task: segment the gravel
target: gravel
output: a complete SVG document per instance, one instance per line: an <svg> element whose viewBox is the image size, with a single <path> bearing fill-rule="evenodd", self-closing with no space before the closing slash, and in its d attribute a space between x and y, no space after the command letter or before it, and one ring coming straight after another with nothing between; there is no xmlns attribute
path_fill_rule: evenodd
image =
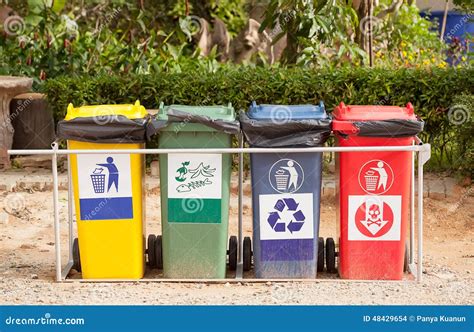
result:
<svg viewBox="0 0 474 332"><path fill-rule="evenodd" d="M446 213L449 202L438 201L427 198L425 202L426 231L425 236L425 263L422 283L418 283L408 278L402 281L347 281L323 274L319 281L249 283L244 280L238 282L210 283L131 282L121 283L83 283L76 281L58 283L54 281L54 237L51 216L51 192L43 192L32 194L23 193L29 213L17 213L0 223L0 304L179 304L183 305L196 304L342 304L474 304L474 281L473 272L474 245L472 223L467 216L472 213L474 198L467 197L460 209L453 213ZM334 220L335 203L323 200L321 233L325 236L333 235L336 227L327 221ZM65 231L66 210L65 205L66 192L60 191L62 227L62 244L65 251L67 238ZM159 214L149 213L147 231L155 234L159 232ZM158 195L152 195L147 201L147 210L158 211L159 207ZM251 209L245 213L244 231L247 236L251 230ZM235 215L231 215L231 232L235 233ZM0 199L0 211L5 202ZM62 260L67 260L64 251ZM230 211L237 211L234 205Z"/></svg>

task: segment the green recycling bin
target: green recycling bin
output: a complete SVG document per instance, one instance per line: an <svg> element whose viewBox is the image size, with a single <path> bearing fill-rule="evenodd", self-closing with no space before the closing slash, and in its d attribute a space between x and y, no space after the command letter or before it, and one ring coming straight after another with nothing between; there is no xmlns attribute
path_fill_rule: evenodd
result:
<svg viewBox="0 0 474 332"><path fill-rule="evenodd" d="M162 242L163 273L165 278L225 278L226 268L231 168L232 162L230 154L208 153L160 154L159 163L160 167ZM232 144L232 135L239 132L239 124L235 118L235 112L231 105L226 106L209 106L203 107L176 105L166 106L162 104L155 119L159 123L159 148L229 148Z"/></svg>

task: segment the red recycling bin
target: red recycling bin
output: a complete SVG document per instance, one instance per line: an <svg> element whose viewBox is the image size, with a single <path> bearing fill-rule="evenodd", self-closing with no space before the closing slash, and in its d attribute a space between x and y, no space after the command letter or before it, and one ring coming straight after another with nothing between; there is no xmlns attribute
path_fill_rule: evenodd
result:
<svg viewBox="0 0 474 332"><path fill-rule="evenodd" d="M345 152L338 154L336 161L336 173L338 177L336 183L338 196L339 274L343 279L400 280L403 274L406 232L408 227L412 157L412 152L406 151L397 152L378 151L374 152ZM343 147L366 146L408 146L414 144L414 138L423 128L423 122L416 117L413 107L410 103L405 107L383 106L354 106L341 103L333 112L333 130L337 138L337 145Z"/></svg>

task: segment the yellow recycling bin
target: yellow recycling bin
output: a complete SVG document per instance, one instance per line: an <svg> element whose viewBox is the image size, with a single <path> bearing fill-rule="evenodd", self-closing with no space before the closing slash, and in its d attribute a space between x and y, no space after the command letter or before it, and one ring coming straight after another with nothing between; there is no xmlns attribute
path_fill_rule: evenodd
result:
<svg viewBox="0 0 474 332"><path fill-rule="evenodd" d="M144 155L107 152L99 154L88 153L70 155L70 169L74 191L74 199L78 232L78 238L75 242L75 268L82 271L82 277L86 279L139 279L143 277L145 268L144 236L145 232L144 214L145 208L144 183ZM58 136L63 139L67 139L68 149L83 150L139 149L144 147L146 137L147 111L137 102L133 105L111 105L89 106L74 108L70 103L65 120L58 123Z"/></svg>

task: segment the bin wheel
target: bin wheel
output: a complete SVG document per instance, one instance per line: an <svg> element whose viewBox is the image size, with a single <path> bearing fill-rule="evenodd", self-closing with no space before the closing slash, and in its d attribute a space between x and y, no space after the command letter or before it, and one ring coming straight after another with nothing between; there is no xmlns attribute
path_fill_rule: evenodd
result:
<svg viewBox="0 0 474 332"><path fill-rule="evenodd" d="M229 258L229 270L234 271L236 270L237 266L237 253L238 248L237 237L235 236L231 236L229 240L229 248L228 252Z"/></svg>
<svg viewBox="0 0 474 332"><path fill-rule="evenodd" d="M163 269L163 263L162 244L162 237L161 235L157 235L156 238L154 247L155 249L155 255L156 267L159 269Z"/></svg>
<svg viewBox="0 0 474 332"><path fill-rule="evenodd" d="M335 243L333 238L327 238L326 241L326 246L325 250L326 256L326 264L327 272L330 273L335 273L337 272L336 267L336 256Z"/></svg>
<svg viewBox="0 0 474 332"><path fill-rule="evenodd" d="M73 257L73 264L72 269L73 267L76 271L81 272L82 268L81 267L80 256L78 239L76 237L73 242L73 249L72 253Z"/></svg>
<svg viewBox="0 0 474 332"><path fill-rule="evenodd" d="M243 270L245 271L249 271L251 270L252 260L252 255L251 238L249 237L245 237L243 243Z"/></svg>
<svg viewBox="0 0 474 332"><path fill-rule="evenodd" d="M405 243L405 247L404 258L403 272L406 273L408 272L409 260L409 252L408 243Z"/></svg>
<svg viewBox="0 0 474 332"><path fill-rule="evenodd" d="M317 268L317 272L323 272L324 270L324 239L323 237L319 237L318 240L318 251Z"/></svg>
<svg viewBox="0 0 474 332"><path fill-rule="evenodd" d="M148 265L152 268L156 267L155 248L156 237L153 233L148 236L147 245Z"/></svg>

